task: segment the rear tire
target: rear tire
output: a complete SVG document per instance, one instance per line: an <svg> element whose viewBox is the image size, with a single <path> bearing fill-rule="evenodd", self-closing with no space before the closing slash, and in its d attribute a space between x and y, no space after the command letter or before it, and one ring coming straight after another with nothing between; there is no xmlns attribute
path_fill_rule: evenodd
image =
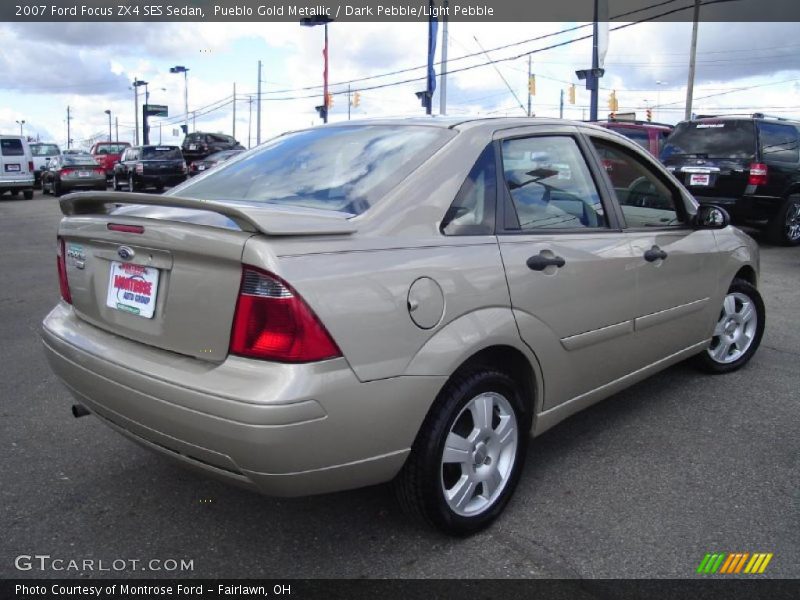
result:
<svg viewBox="0 0 800 600"><path fill-rule="evenodd" d="M42 194L44 195L48 195L50 192L49 192L45 181L42 178L41 185Z"/></svg>
<svg viewBox="0 0 800 600"><path fill-rule="evenodd" d="M137 191L137 188L134 179L133 175L129 175L128 182L128 190L129 192L133 192Z"/></svg>
<svg viewBox="0 0 800 600"><path fill-rule="evenodd" d="M59 181L54 179L52 183L52 187L53 195L56 197L60 197L63 193L63 191Z"/></svg>
<svg viewBox="0 0 800 600"><path fill-rule="evenodd" d="M771 242L779 245L794 246L800 244L800 195L792 195L787 198L777 213L770 222L767 228L767 233Z"/></svg>
<svg viewBox="0 0 800 600"><path fill-rule="evenodd" d="M121 190L121 186L119 185L118 180L116 174L114 174L112 180L112 187L114 191L119 191Z"/></svg>
<svg viewBox="0 0 800 600"><path fill-rule="evenodd" d="M726 295L709 347L693 357L693 363L700 369L713 374L729 373L742 367L750 360L759 347L765 327L765 308L760 293L753 285L743 279L734 279Z"/></svg>
<svg viewBox="0 0 800 600"><path fill-rule="evenodd" d="M524 462L531 421L519 385L506 374L490 367L474 367L454 375L443 388L421 427L407 460L395 481L395 489L399 502L406 512L451 535L466 535L477 532L491 524L505 508L517 485Z"/></svg>

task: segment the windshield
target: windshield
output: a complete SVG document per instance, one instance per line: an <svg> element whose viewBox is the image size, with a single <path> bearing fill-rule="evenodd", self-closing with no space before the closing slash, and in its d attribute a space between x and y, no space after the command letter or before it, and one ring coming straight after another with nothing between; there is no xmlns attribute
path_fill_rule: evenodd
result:
<svg viewBox="0 0 800 600"><path fill-rule="evenodd" d="M59 149L57 145L53 144L31 144L31 151L33 156L38 157L43 157L54 156L59 154Z"/></svg>
<svg viewBox="0 0 800 600"><path fill-rule="evenodd" d="M448 129L426 126L409 126L362 125L311 129L279 137L253 151L225 163L201 179L192 180L172 190L170 194L202 199L261 202L334 210L354 214L362 213L424 162L456 133Z"/></svg>
<svg viewBox="0 0 800 600"><path fill-rule="evenodd" d="M756 140L754 123L749 120L704 120L681 122L667 139L661 154L662 161L672 157L689 156L699 156L705 158L751 159L755 156L756 146Z"/></svg>
<svg viewBox="0 0 800 600"><path fill-rule="evenodd" d="M153 146L151 147L142 147L142 159L160 160L184 159L180 148L172 146Z"/></svg>

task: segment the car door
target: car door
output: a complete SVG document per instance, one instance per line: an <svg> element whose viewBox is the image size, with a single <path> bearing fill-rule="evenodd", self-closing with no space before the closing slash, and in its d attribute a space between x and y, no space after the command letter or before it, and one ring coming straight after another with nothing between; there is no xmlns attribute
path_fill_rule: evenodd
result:
<svg viewBox="0 0 800 600"><path fill-rule="evenodd" d="M591 133L586 136L599 155L604 157L605 175L620 211L626 237L636 258L630 273L635 274L638 306L635 322L635 363L640 368L650 365L709 339L721 301L717 296L719 256L713 230L692 228L687 204L690 200L650 156L626 146L601 133Z"/></svg>
<svg viewBox="0 0 800 600"><path fill-rule="evenodd" d="M590 151L573 126L560 126L541 133L541 128L506 131L497 136L501 159L497 236L506 273L511 303L521 336L536 354L546 375L544 410L588 393L628 373L633 322L636 315L635 274L629 267L632 259L631 248L596 181L600 174L596 163L586 164Z"/></svg>

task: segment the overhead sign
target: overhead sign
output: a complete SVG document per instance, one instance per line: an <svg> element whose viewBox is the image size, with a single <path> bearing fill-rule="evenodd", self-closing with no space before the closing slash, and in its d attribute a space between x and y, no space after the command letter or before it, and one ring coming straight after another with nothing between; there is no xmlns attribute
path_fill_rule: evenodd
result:
<svg viewBox="0 0 800 600"><path fill-rule="evenodd" d="M168 117L168 105L160 105L144 104L144 111L147 116Z"/></svg>

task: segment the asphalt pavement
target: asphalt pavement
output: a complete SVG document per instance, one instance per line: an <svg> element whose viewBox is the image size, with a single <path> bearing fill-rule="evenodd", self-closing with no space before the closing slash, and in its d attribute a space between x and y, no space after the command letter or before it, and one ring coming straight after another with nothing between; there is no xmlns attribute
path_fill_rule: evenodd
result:
<svg viewBox="0 0 800 600"><path fill-rule="evenodd" d="M800 248L762 247L762 289L767 309L767 327L761 348L748 367L726 376L704 376L686 365L677 365L573 417L532 442L520 486L504 515L488 531L466 539L451 539L413 523L400 511L388 486L299 499L270 499L186 472L116 434L93 418L74 419L70 413L72 398L47 367L39 337L40 322L58 298L54 231L61 216L54 198L37 193L33 201L0 197L0 577L344 577L419 578L558 577L603 578L692 577L706 552L773 552L765 577L800 577L800 318ZM99 561L192 560L192 571L141 571L142 565L98 572ZM37 554L65 560L65 571L17 570L16 557ZM69 570L69 561L93 560L94 570Z"/></svg>

